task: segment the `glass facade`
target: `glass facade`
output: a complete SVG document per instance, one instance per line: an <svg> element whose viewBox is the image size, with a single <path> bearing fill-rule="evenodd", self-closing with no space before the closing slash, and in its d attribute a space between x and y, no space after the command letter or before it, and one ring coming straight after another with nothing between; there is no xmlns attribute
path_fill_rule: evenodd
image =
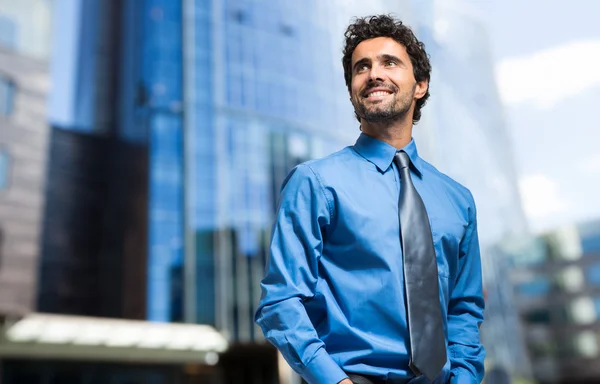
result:
<svg viewBox="0 0 600 384"><path fill-rule="evenodd" d="M501 342L490 340L509 363L528 359L511 351L509 344L519 345L516 312L510 315L511 289L502 278L507 269L501 249L496 244L511 233L520 233L525 229L500 102L497 96L484 26L476 19L457 11L439 8L429 1L377 2L364 7L359 1L299 2L233 1L183 1L179 4L163 1L147 1L143 16L159 30L175 22L176 8L182 7L182 35L166 31L167 38L143 38L154 49L144 65L154 66L159 59L174 83L147 78L145 82L150 101L165 96L162 106L183 105L182 132L178 132L179 117L172 116L168 162L151 162L156 168L168 166L172 184L163 183L169 195L153 200L167 219L150 224L160 236L150 240L149 274L158 278L148 280L154 309L148 312L150 319L175 320L175 311L186 321L214 324L235 339L243 341L262 338L251 319L260 295L258 283L263 273L272 218L280 186L287 172L299 162L325 155L353 142L360 131L347 98L340 61L344 29L353 16L386 12L398 14L425 42L434 64L431 105L425 108L423 120L414 131L423 156L472 189L478 204L488 292L492 318L500 319L489 327ZM151 137L150 148L159 148L158 137ZM176 90L180 74L183 80L181 90ZM175 207L183 206L183 214L178 216ZM514 341L502 336L507 333L514 335ZM170 309L182 305L182 313Z"/></svg>
<svg viewBox="0 0 600 384"><path fill-rule="evenodd" d="M132 0L125 2L53 0L61 22L57 22L52 60L52 82L62 86L51 88L49 118L55 129L49 189L54 195L48 211L48 224L59 232L47 231L49 270L79 276L68 288L81 294L70 308L81 307L97 295L107 302L100 315L140 317L153 321L214 324L234 341L261 341L262 335L252 320L260 295L259 285L267 255L271 226L281 183L291 168L301 162L326 155L354 142L360 131L347 95L341 65L343 31L354 16L381 13L395 13L424 40L433 63L432 98L414 132L422 156L471 189L477 201L487 289L488 321L484 327L492 356L509 361L527 361L508 347L520 344L511 313L512 294L503 277L508 267L503 248L496 246L507 234L524 231L501 109L494 83L484 27L477 20L454 9L441 9L431 0L378 1L340 0L331 1L203 0ZM80 288L88 281L81 270L98 271L102 281L118 275L120 281L104 292ZM550 282L523 283L522 290L532 297L554 285ZM69 199L60 185L70 184L88 199ZM120 294L145 297L141 305L116 298ZM136 281L120 270L126 265L139 269ZM58 285L45 296L58 304ZM81 219L92 212L102 218L94 223ZM97 306L88 304L84 313L99 315ZM86 264L76 261L81 254L87 255ZM63 163L78 165L61 171ZM136 307L125 316L120 309ZM44 281L58 281L50 273ZM585 247L599 246L591 239Z"/></svg>
<svg viewBox="0 0 600 384"><path fill-rule="evenodd" d="M445 3L440 2L435 8L432 28L427 35L432 36L430 53L433 65L431 91L434 95L431 99L431 104L425 108L431 128L425 135L425 140L430 146L431 151L428 155L439 168L460 182L469 187L476 200L481 243L485 246L497 243L510 234L522 234L526 229L526 221L520 205L515 168L513 164L511 144L495 79L488 35L483 21L460 1L452 1Z"/></svg>
<svg viewBox="0 0 600 384"><path fill-rule="evenodd" d="M500 244L515 234L523 235L528 230L520 203L510 141L493 73L493 65L486 28L480 16L470 8L469 2L457 0L418 5L419 32L425 43L432 62L431 97L423 111L423 121L415 126L414 134L423 156L442 171L470 189L477 205L478 230L481 249L486 305L485 321L481 329L483 340L491 366L508 371L514 377L529 377L530 369L517 312L514 306L512 287L506 279L510 265ZM544 289L537 286L524 289Z"/></svg>
<svg viewBox="0 0 600 384"><path fill-rule="evenodd" d="M596 331L600 325L600 293L597 288L600 283L600 250L597 246L600 238L600 221L594 221L550 232L531 239L516 240L504 245L504 250L509 255L512 266L510 277L514 287L516 302L522 320L525 325L527 345L531 354L535 377L542 382L578 382L584 380L595 383L600 377L600 371L596 368L600 359L600 333Z"/></svg>
<svg viewBox="0 0 600 384"><path fill-rule="evenodd" d="M143 2L141 29L142 42L141 47L141 81L144 92L147 96L145 111L149 135L149 237L147 307L147 318L152 321L183 321L183 249L184 243L183 228L183 124L182 103L183 99L182 78L182 3L178 1L147 0Z"/></svg>
<svg viewBox="0 0 600 384"><path fill-rule="evenodd" d="M157 108L170 116L160 117L150 111L150 214L148 316L150 320L195 322L214 324L236 340L247 341L263 338L253 325L253 313L260 297L259 284L263 272L273 215L280 186L288 171L298 163L328 154L352 142L359 132L350 104L344 94L345 86L340 62L343 32L351 17L359 14L398 11L410 14L410 1L387 6L383 0L366 7L357 1L324 2L314 1L309 3L252 1L178 1L143 1L142 24L148 26L142 34L142 81L151 109Z"/></svg>

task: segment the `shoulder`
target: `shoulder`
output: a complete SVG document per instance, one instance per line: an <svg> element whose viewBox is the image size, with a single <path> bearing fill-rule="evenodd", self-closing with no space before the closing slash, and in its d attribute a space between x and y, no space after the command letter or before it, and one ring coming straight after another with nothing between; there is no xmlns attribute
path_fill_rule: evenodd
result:
<svg viewBox="0 0 600 384"><path fill-rule="evenodd" d="M327 156L320 158L307 161L297 165L290 171L286 180L286 181L291 177L309 179L315 179L321 182L330 174L340 172L347 168L348 168L348 162L356 159L356 154L352 148L348 146Z"/></svg>
<svg viewBox="0 0 600 384"><path fill-rule="evenodd" d="M283 183L282 188L289 184L295 184L305 182L312 182L321 184L323 175L333 171L339 170L342 165L346 163L349 158L354 156L353 151L350 147L346 147L325 157L311 160L301 163L292 168L289 172Z"/></svg>
<svg viewBox="0 0 600 384"><path fill-rule="evenodd" d="M336 169L344 164L346 164L348 160L356 158L356 154L352 147L348 146L336 152L332 153L329 155L321 158L308 161L300 164L309 168L315 172L324 172L329 170Z"/></svg>

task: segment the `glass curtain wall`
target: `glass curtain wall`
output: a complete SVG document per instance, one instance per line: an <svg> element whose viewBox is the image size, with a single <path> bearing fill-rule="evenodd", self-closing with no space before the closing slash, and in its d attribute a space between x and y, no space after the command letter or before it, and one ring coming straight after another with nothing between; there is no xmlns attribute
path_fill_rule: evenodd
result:
<svg viewBox="0 0 600 384"><path fill-rule="evenodd" d="M182 102L183 98L182 71L182 24L183 10L181 1L155 0L142 0L141 42L141 83L138 91L142 107L139 112L143 117L143 122L147 127L149 139L149 152L148 263L147 316L150 321L183 321L183 275L184 233L183 220L184 215L183 196L183 123Z"/></svg>
<svg viewBox="0 0 600 384"><path fill-rule="evenodd" d="M184 1L184 66L185 152L186 272L186 318L192 321L216 325L237 341L262 340L262 334L253 323L253 316L260 297L259 283L264 271L272 222L281 183L291 168L301 162L325 155L354 142L359 132L346 92L341 64L343 32L353 16L387 12L403 13L409 23L410 8L407 2L373 2L367 6L358 1L323 1L283 2L231 0L227 1Z"/></svg>
<svg viewBox="0 0 600 384"><path fill-rule="evenodd" d="M431 19L420 28L432 61L431 101L424 111L424 126L418 125L415 132L418 142L424 142L425 156L441 170L470 189L476 201L486 300L486 320L482 327L482 337L492 366L499 367L519 376L530 376L530 370L510 284L505 278L509 270L508 262L500 244L510 237L527 235L527 228L517 188L517 178L512 159L512 150L493 73L493 65L486 28L476 10L466 1L454 0L445 2L436 2L432 5L419 4L419 20Z"/></svg>

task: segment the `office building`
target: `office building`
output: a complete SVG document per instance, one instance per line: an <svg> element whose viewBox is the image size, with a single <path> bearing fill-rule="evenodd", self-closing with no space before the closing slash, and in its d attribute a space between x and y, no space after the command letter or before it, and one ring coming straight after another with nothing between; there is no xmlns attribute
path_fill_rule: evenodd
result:
<svg viewBox="0 0 600 384"><path fill-rule="evenodd" d="M36 298L37 274L41 225L43 215L45 175L49 129L45 117L46 96L48 89L47 41L45 37L49 28L49 12L46 1L26 1L20 2L0 1L0 193L0 316L19 315L32 311ZM34 2L39 7L35 13L27 10ZM36 21L36 27L29 28Z"/></svg>
<svg viewBox="0 0 600 384"><path fill-rule="evenodd" d="M120 2L27 0L17 2L1 0L0 5L0 353L0 383L90 382L143 383L203 383L218 379L217 364L220 353L227 349L227 341L209 325L154 324L146 321L146 277L147 147L122 138L117 120L121 116L119 92L120 37L107 21L123 16Z"/></svg>
<svg viewBox="0 0 600 384"><path fill-rule="evenodd" d="M433 60L432 99L415 131L422 155L473 190L480 208L482 242L486 244L485 267L498 275L492 245L510 229L521 230L520 211L508 204L514 197L514 179L505 152L494 150L498 141L506 141L486 50L487 41L476 38L482 27L458 17L461 28L436 35L438 12L432 0L362 1L170 0L28 0L29 8L0 0L20 9L46 8L46 22L26 21L46 28L43 37L52 36L52 43L27 43L46 75L46 86L38 95L48 108L36 124L46 126L40 199L38 237L32 263L39 265L27 312L44 312L56 315L29 314L10 331L13 338L36 341L39 352L50 334L26 332L34 328L44 330L72 326L62 337L64 348L49 349L58 360L28 360L32 350L5 349L4 378L11 383L32 371L37 381L54 375L80 381L100 373L117 382L166 382L265 383L280 377L284 383L296 380L277 357L253 322L279 188L288 171L299 162L325 155L354 142L360 131L347 97L341 62L343 32L353 16L391 12L401 17L426 43ZM152 330L155 324L196 323L209 328L167 328L179 335L202 332L198 345L157 343L141 350L142 336L125 341L104 336L94 340L84 329ZM0 12L1 45L22 35L7 20L16 20L15 12ZM0 85L0 113L17 105L2 95L15 94L15 81ZM0 177L6 168L10 179L13 160L0 158ZM500 199L489 199L491 189L504 191ZM465 164L482 166L472 173L462 171ZM480 92L491 96L482 103L475 100ZM455 97L468 86L469 99ZM69 348L90 360L84 365ZM498 286L490 283L487 290L492 298ZM123 353L133 356L130 364L123 364ZM490 220L500 211L507 212L497 221ZM460 148L461 157L448 148ZM457 46L465 51L455 58ZM217 341L204 346L201 339ZM81 336L89 343L81 348ZM165 353L170 347L180 352Z"/></svg>
<svg viewBox="0 0 600 384"><path fill-rule="evenodd" d="M541 383L594 383L600 381L600 295L600 220L565 227L537 236L531 239L514 239L503 248L510 254L512 265L511 279L517 298L516 304L524 324L527 344L531 355L535 378Z"/></svg>
<svg viewBox="0 0 600 384"><path fill-rule="evenodd" d="M424 40L432 61L431 99L423 110L423 122L415 127L414 134L423 151L423 156L444 172L470 189L476 203L486 302L485 321L481 327L482 338L487 351L487 368L506 371L515 378L529 378L531 371L517 311L514 307L511 286L505 278L509 270L507 258L500 245L514 235L524 236L528 231L520 201L510 139L494 76L490 44L485 25L481 17L468 1L450 0L436 3L417 3L416 11L420 22L418 31Z"/></svg>

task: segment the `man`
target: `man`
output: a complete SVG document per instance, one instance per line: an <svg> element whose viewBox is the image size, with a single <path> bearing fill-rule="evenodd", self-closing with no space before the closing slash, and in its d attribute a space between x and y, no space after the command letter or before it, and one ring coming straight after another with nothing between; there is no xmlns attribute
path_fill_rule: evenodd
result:
<svg viewBox="0 0 600 384"><path fill-rule="evenodd" d="M422 107L427 99L431 68L424 46L403 23L385 15L358 19L347 28L343 60L346 83L362 132L355 144L325 158L301 164L292 170L284 182L278 211L272 234L271 252L262 286L263 296L255 317L267 339L277 347L290 365L310 384L389 383L481 383L485 351L479 340L479 326L483 319L483 302L481 270L474 200L469 191L420 158L412 136L413 123L419 122Z"/></svg>

